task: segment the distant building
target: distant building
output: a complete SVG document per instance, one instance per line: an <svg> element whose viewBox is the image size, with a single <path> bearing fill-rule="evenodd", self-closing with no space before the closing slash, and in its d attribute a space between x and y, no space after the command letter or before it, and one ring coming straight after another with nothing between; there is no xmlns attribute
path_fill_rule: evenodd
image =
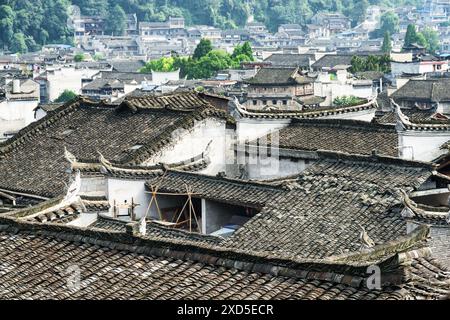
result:
<svg viewBox="0 0 450 320"><path fill-rule="evenodd" d="M76 39L84 37L84 36L103 35L105 30L105 21L102 17L96 16L82 16L74 20L74 35Z"/></svg>
<svg viewBox="0 0 450 320"><path fill-rule="evenodd" d="M186 36L187 32L185 28L185 22L184 18L180 17L170 17L167 21L163 22L139 22L139 34L141 37L152 36L165 36L169 37L178 36Z"/></svg>
<svg viewBox="0 0 450 320"><path fill-rule="evenodd" d="M300 74L298 67L290 68L277 68L261 68L254 77L245 81L249 85L246 106L252 109L266 109L270 108L279 109L301 109L303 104L297 99L313 96L314 92L313 78Z"/></svg>
<svg viewBox="0 0 450 320"><path fill-rule="evenodd" d="M40 102L40 95L39 84L31 79L24 79L15 78L7 80L6 84L2 86L0 94L0 141L10 138L20 130L34 121L34 110Z"/></svg>

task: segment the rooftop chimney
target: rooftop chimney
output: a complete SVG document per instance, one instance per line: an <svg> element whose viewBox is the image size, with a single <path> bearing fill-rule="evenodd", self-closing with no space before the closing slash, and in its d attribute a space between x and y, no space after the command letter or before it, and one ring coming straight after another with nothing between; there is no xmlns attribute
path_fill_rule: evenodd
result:
<svg viewBox="0 0 450 320"><path fill-rule="evenodd" d="M21 93L21 88L20 79L14 79L13 82L12 92L13 94L17 94Z"/></svg>

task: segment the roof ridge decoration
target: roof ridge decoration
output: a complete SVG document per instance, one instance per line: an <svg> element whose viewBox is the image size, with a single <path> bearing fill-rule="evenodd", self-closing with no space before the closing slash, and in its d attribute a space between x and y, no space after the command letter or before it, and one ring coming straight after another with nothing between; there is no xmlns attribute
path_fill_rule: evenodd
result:
<svg viewBox="0 0 450 320"><path fill-rule="evenodd" d="M426 123L420 124L416 123L412 123L409 118L402 112L401 107L393 100L395 99L390 98L390 102L394 107L394 111L397 122L396 126L397 130L402 131L410 130L431 131L450 131L450 123Z"/></svg>
<svg viewBox="0 0 450 320"><path fill-rule="evenodd" d="M111 162L104 157L103 154L97 151L99 155L97 161L98 162L85 162L77 160L77 158L65 148L65 157L71 165L71 171L95 172L99 172L103 174L118 175L154 175L162 172L167 169L172 168L182 171L194 171L203 169L210 164L210 158L209 156L212 139L202 153L194 157L174 163L166 164L168 163L161 163L149 166L131 165L116 164Z"/></svg>
<svg viewBox="0 0 450 320"><path fill-rule="evenodd" d="M363 104L349 107L334 108L319 110L293 111L266 112L254 111L256 110L249 111L243 106L239 102L235 96L233 103L237 112L241 117L252 118L265 118L286 119L299 118L297 119L314 118L323 117L332 115L349 113L372 109L376 109L377 107L376 97Z"/></svg>
<svg viewBox="0 0 450 320"><path fill-rule="evenodd" d="M402 190L400 190L402 200L402 204L405 206L401 213L402 217L406 218L415 219L415 220L441 224L450 224L450 209L446 212L431 211L425 210L419 207L417 203L410 199L406 192Z"/></svg>

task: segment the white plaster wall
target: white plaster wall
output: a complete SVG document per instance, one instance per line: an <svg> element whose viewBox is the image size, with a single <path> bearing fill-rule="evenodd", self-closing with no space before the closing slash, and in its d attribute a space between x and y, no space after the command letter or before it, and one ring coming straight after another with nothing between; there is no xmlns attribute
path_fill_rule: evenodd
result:
<svg viewBox="0 0 450 320"><path fill-rule="evenodd" d="M263 180L279 178L285 177L301 173L309 166L313 163L313 160L294 159L286 158L281 158L275 155L269 158L263 157L262 159L260 155L258 158L255 154L251 154L247 159L246 169L249 179L258 180Z"/></svg>
<svg viewBox="0 0 450 320"><path fill-rule="evenodd" d="M237 121L236 132L238 141L242 142L246 140L254 140L261 137L265 136L271 132L279 130L286 127L290 124L291 120L284 120L278 119L274 120L264 119L265 120L257 119L252 119L242 118Z"/></svg>
<svg viewBox="0 0 450 320"><path fill-rule="evenodd" d="M34 121L34 110L40 102L37 100L11 100L0 103L0 137L6 132L14 132L18 131L27 126Z"/></svg>
<svg viewBox="0 0 450 320"><path fill-rule="evenodd" d="M351 83L327 82L314 82L314 96L325 97L325 101L321 104L331 106L335 98L339 97L348 96L354 96L367 99L373 97L373 87L365 86L355 86Z"/></svg>
<svg viewBox="0 0 450 320"><path fill-rule="evenodd" d="M177 81L181 78L179 77L180 73L180 70L177 70L173 72L152 72L152 84L157 85L159 85L167 83L169 81Z"/></svg>
<svg viewBox="0 0 450 320"><path fill-rule="evenodd" d="M146 193L145 184L145 180L130 180L114 178L108 178L107 181L108 199L110 206L110 214L112 215L114 204L114 199L116 202L116 204L123 204L126 199L127 203L131 204L132 198L135 204L140 204L135 209L136 218L140 218L144 216L146 212L151 196L150 194ZM120 210L120 214L125 214L125 209Z"/></svg>
<svg viewBox="0 0 450 320"><path fill-rule="evenodd" d="M87 79L91 78L101 70L94 69L77 69L73 67L63 67L47 73L48 89L48 97L51 102L57 99L64 90L71 90L77 94L81 94L82 83L82 79Z"/></svg>
<svg viewBox="0 0 450 320"><path fill-rule="evenodd" d="M394 77L400 76L404 73L415 74L420 73L420 64L418 63L405 63L391 62L391 72Z"/></svg>
<svg viewBox="0 0 450 320"><path fill-rule="evenodd" d="M374 109L369 109L367 110L361 110L363 111L344 113L321 117L321 119L341 119L354 120L358 120L367 122L371 122L373 119L375 115L376 110Z"/></svg>
<svg viewBox="0 0 450 320"><path fill-rule="evenodd" d="M186 160L199 155L205 151L208 144L212 141L209 151L209 155L211 163L202 173L214 175L219 172L226 171L227 158L226 158L227 150L230 150L233 142L232 136L234 135L234 130L226 130L226 124L224 120L217 120L212 118L197 122L191 130L178 130L173 133L173 143L169 146L163 149L156 155L143 164L146 165L151 165L159 163L174 163Z"/></svg>
<svg viewBox="0 0 450 320"><path fill-rule="evenodd" d="M411 159L423 161L432 161L446 152L440 149L441 145L450 140L450 132L442 132L444 133L436 132L410 131L399 131L399 145L400 157L403 159Z"/></svg>
<svg viewBox="0 0 450 320"><path fill-rule="evenodd" d="M450 114L450 103L448 102L440 102L438 105L438 107L437 112L445 114Z"/></svg>
<svg viewBox="0 0 450 320"><path fill-rule="evenodd" d="M47 115L47 112L46 112L40 108L35 111L35 120L37 121L43 118Z"/></svg>

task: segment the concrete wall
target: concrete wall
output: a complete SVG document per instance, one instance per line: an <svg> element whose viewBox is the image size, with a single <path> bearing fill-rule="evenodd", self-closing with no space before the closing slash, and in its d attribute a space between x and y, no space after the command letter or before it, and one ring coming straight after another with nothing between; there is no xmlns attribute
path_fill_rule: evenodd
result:
<svg viewBox="0 0 450 320"><path fill-rule="evenodd" d="M445 153L440 147L441 145L450 140L450 132L436 132L414 131L399 131L399 148L400 156L402 159L426 161L430 161Z"/></svg>

